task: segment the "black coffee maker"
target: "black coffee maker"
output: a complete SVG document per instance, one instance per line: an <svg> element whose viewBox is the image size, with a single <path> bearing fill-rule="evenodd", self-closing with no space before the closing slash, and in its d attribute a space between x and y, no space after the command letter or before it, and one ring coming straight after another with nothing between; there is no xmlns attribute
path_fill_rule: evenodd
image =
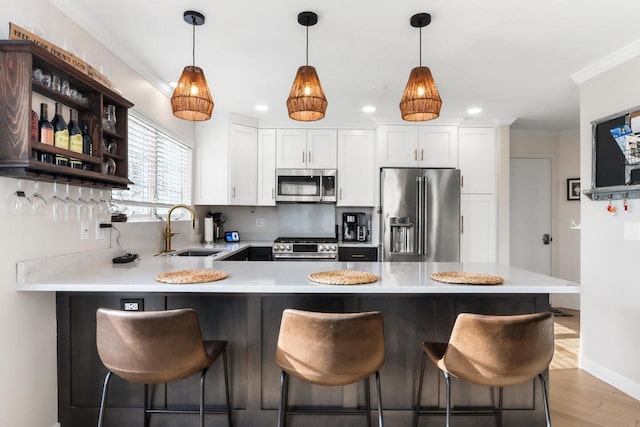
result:
<svg viewBox="0 0 640 427"><path fill-rule="evenodd" d="M366 218L365 214L361 212L344 212L343 215L343 224L342 241L362 241L362 228L365 224Z"/></svg>

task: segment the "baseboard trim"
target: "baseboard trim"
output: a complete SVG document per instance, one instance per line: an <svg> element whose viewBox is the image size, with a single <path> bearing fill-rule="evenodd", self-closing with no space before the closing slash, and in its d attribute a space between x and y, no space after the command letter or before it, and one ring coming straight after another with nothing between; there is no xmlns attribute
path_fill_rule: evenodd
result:
<svg viewBox="0 0 640 427"><path fill-rule="evenodd" d="M580 354L579 363L580 368L584 370L605 382L627 394L637 400L640 400L640 383L633 381L618 373Z"/></svg>

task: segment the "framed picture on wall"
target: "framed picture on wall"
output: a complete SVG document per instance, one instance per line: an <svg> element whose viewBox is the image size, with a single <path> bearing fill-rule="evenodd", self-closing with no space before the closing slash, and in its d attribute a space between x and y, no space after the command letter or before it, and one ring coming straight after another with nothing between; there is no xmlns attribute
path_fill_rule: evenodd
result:
<svg viewBox="0 0 640 427"><path fill-rule="evenodd" d="M580 179L578 178L571 178L567 179L567 200L580 200L580 191L581 193Z"/></svg>

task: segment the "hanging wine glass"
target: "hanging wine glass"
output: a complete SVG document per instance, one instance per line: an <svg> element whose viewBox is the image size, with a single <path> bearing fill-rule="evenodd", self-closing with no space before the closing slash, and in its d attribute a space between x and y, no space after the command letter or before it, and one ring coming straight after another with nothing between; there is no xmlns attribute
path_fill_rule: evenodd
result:
<svg viewBox="0 0 640 427"><path fill-rule="evenodd" d="M90 206L88 202L82 198L82 187L78 187L78 194L77 201L79 220L82 221L90 221Z"/></svg>
<svg viewBox="0 0 640 427"><path fill-rule="evenodd" d="M68 182L65 187L65 199L64 220L67 222L73 222L79 220L79 207L77 202L70 197L69 186Z"/></svg>
<svg viewBox="0 0 640 427"><path fill-rule="evenodd" d="M99 213L99 200L95 199L94 194L94 190L92 187L90 190L90 194L89 196L90 198L88 202L89 206L89 220L91 221L95 221L98 219Z"/></svg>
<svg viewBox="0 0 640 427"><path fill-rule="evenodd" d="M99 211L99 220L109 222L111 218L111 207L109 202L104 198L103 194L103 190L100 190Z"/></svg>
<svg viewBox="0 0 640 427"><path fill-rule="evenodd" d="M62 197L58 196L57 191L57 184L55 181L53 184L53 194L51 198L47 201L47 205L53 222L61 222L65 220L65 211L66 201Z"/></svg>
<svg viewBox="0 0 640 427"><path fill-rule="evenodd" d="M31 207L31 201L26 195L22 188L22 180L18 178L17 183L17 190L11 194L9 201L9 208L12 213L17 214L23 214L30 213Z"/></svg>
<svg viewBox="0 0 640 427"><path fill-rule="evenodd" d="M31 213L38 215L47 215L48 209L47 203L43 196L39 192L39 181L36 180L34 183L34 191L31 198Z"/></svg>

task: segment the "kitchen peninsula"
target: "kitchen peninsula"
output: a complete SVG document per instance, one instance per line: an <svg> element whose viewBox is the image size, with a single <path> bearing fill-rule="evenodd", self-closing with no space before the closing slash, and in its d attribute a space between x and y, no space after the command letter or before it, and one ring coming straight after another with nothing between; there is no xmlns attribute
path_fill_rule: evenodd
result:
<svg viewBox="0 0 640 427"><path fill-rule="evenodd" d="M98 358L95 345L95 310L99 307L120 308L123 301L140 301L148 311L191 306L197 311L204 337L229 340L233 417L236 426L275 425L279 394L279 371L273 360L282 310L291 307L309 310L342 312L380 310L385 319L386 361L381 372L385 424L389 426L411 425L421 354L417 343L423 340L447 341L456 314L466 311L496 314L530 313L549 309L549 293L578 293L578 284L501 265L468 263L235 262L215 261L206 257L187 257L143 255L139 262L121 265L111 264L111 251L106 250L77 255L22 262L18 264L18 291L57 292L59 419L64 427L85 425L96 417L104 368ZM294 381L291 385L292 405L317 404L349 408L364 405L363 384L337 388L315 388ZM536 383L505 389L505 423L527 427L541 424L544 419ZM133 426L141 416L143 388L115 381L107 417L121 426ZM311 272L341 269L368 271L381 277L378 282L366 285L342 286L319 285L306 279ZM156 282L153 277L160 272L200 268L216 269L229 273L229 278L216 282L188 285L169 285ZM154 403L192 405L198 403L196 377L164 387L155 387L153 394ZM468 271L499 275L505 279L504 284L495 286L452 285L432 281L428 275L440 271ZM498 401L490 389L454 382L455 404L492 404ZM422 405L442 408L444 401L440 378L435 368L428 367ZM206 404L214 406L223 402L223 391L213 370ZM324 417L293 418L292 426L327 421ZM352 425L354 417L340 417L330 422L342 426ZM469 425L471 418L461 417L457 425ZM493 426L494 417L483 417L482 422ZM64 267L75 262L74 270Z"/></svg>

